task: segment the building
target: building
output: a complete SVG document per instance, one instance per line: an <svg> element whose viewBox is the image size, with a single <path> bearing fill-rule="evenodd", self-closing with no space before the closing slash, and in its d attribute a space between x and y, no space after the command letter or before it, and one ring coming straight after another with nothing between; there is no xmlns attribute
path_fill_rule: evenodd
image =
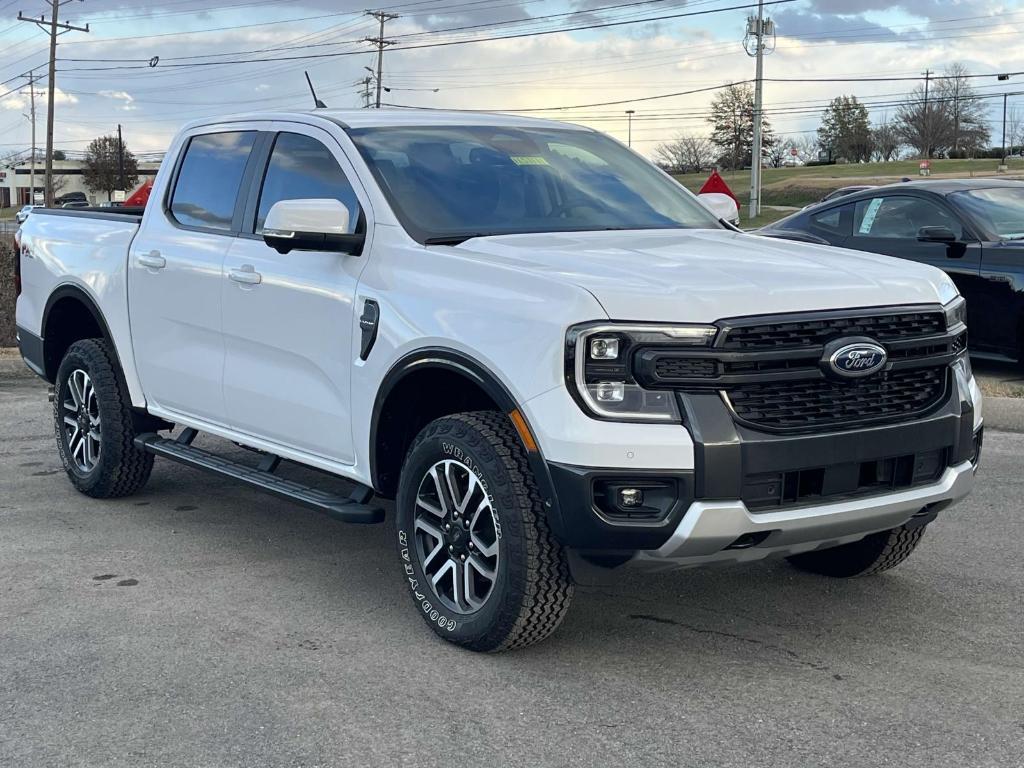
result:
<svg viewBox="0 0 1024 768"><path fill-rule="evenodd" d="M0 163L0 208L19 207L31 202L32 173L31 152L26 152ZM84 183L84 157L66 153L63 159L54 159L53 164L55 196L60 196L72 192L84 192L90 203L95 204L108 200L106 192L89 190ZM137 157L139 178L133 188L125 191L127 195L146 180L154 178L160 166L160 156ZM35 168L35 189L40 195L44 192L45 174L45 159L41 153L37 153Z"/></svg>

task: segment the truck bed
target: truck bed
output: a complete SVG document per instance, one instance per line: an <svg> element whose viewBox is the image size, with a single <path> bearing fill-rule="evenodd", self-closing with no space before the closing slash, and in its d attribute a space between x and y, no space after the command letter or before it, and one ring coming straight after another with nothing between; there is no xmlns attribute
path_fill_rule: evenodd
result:
<svg viewBox="0 0 1024 768"><path fill-rule="evenodd" d="M94 308L97 319L106 324L110 337L122 353L131 352L131 340L129 332L127 289L129 252L142 220L142 208L120 209L36 209L29 216L20 229L22 254L20 263L23 289L17 300L16 317L19 330L45 340L47 318L63 298L73 295L86 300ZM130 390L136 389L131 358L122 359Z"/></svg>

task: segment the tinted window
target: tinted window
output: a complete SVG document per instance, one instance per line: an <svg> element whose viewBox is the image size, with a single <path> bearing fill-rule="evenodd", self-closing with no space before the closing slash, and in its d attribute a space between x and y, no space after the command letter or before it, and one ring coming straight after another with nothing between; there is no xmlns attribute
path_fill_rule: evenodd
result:
<svg viewBox="0 0 1024 768"><path fill-rule="evenodd" d="M412 236L422 242L453 237L536 232L702 228L721 228L712 215L677 183L620 145L595 131L477 126L360 128L349 133L374 173L398 218Z"/></svg>
<svg viewBox="0 0 1024 768"><path fill-rule="evenodd" d="M855 210L853 232L854 237L863 237L897 239L916 239L919 231L922 227L941 226L951 229L958 238L962 237L962 227L956 219L937 204L920 198L907 196L892 196L871 198L857 202Z"/></svg>
<svg viewBox="0 0 1024 768"><path fill-rule="evenodd" d="M812 229L820 235L827 236L832 235L844 237L850 235L850 218L848 214L852 208L851 204L846 204L811 214L809 218Z"/></svg>
<svg viewBox="0 0 1024 768"><path fill-rule="evenodd" d="M349 233L354 232L358 219L358 200L342 169L330 151L317 140L300 134L281 133L276 140L264 180L254 230L261 234L268 213L273 205L282 200L305 199L335 199L343 203L350 212Z"/></svg>
<svg viewBox="0 0 1024 768"><path fill-rule="evenodd" d="M999 188L986 188L954 193L953 198L976 217L993 233L1003 239L1017 240L1024 239L1024 187L1003 187Z"/></svg>
<svg viewBox="0 0 1024 768"><path fill-rule="evenodd" d="M229 231L244 170L256 136L256 131L219 133L196 136L189 141L175 187L171 204L171 214L183 225Z"/></svg>

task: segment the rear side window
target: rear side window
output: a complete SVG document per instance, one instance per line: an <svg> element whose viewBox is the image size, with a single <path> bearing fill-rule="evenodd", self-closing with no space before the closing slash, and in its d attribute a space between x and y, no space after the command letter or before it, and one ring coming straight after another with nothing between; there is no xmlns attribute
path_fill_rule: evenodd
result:
<svg viewBox="0 0 1024 768"><path fill-rule="evenodd" d="M187 226L230 231L236 202L247 162L257 135L255 131L217 133L196 136L191 139L185 152L170 205L171 214L180 223Z"/></svg>
<svg viewBox="0 0 1024 768"><path fill-rule="evenodd" d="M280 133L276 139L264 179L255 224L255 233L262 233L267 216L272 206L281 200L306 199L335 199L343 203L350 212L349 233L354 233L359 217L359 204L352 187L339 164L328 148L315 139L304 135L292 133Z"/></svg>
<svg viewBox="0 0 1024 768"><path fill-rule="evenodd" d="M837 236L846 236L850 234L850 221L849 214L853 206L847 204L809 215L810 222L813 229L818 234L826 237L830 235Z"/></svg>
<svg viewBox="0 0 1024 768"><path fill-rule="evenodd" d="M959 239L963 236L962 224L938 205L930 201L910 196L888 196L871 198L857 202L854 220L854 237L916 240L920 229L931 226L942 226L951 229Z"/></svg>

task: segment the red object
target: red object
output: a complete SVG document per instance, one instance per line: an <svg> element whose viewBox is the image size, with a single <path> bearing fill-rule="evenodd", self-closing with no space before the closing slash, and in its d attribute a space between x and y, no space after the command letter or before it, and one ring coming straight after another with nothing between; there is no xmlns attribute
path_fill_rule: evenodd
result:
<svg viewBox="0 0 1024 768"><path fill-rule="evenodd" d="M153 179L148 179L134 192L124 201L123 206L128 207L145 207L151 194L153 183Z"/></svg>
<svg viewBox="0 0 1024 768"><path fill-rule="evenodd" d="M716 170L713 170L707 180L699 191L699 194L710 193L719 193L726 194L735 201L739 209L739 201L724 180Z"/></svg>

